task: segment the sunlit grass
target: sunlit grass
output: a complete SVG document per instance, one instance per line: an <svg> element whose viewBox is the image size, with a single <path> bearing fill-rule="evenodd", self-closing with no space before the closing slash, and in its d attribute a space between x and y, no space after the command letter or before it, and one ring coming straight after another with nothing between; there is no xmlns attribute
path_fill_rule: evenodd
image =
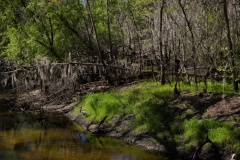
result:
<svg viewBox="0 0 240 160"><path fill-rule="evenodd" d="M122 114L120 113L119 113L122 107L123 107L121 102L118 98L116 94L112 92L109 92L105 93L96 93L87 95L84 99L79 105L79 106L83 106L83 108L90 116L88 117L92 120L97 122L102 120L106 115L110 118L114 115L117 114Z"/></svg>
<svg viewBox="0 0 240 160"><path fill-rule="evenodd" d="M184 91L190 91L194 93L198 93L203 91L203 89L207 89L207 92L213 93L228 94L239 94L240 92L235 92L233 89L233 88L232 84L229 83L215 82L208 81L207 84L207 88L206 88L204 83L202 82L198 83L198 87L196 88L193 83L191 85L185 84L180 83L180 85L178 85L179 90Z"/></svg>
<svg viewBox="0 0 240 160"><path fill-rule="evenodd" d="M185 121L184 124L184 137L189 140L187 145L190 146L194 147L206 140L207 134L208 134L209 139L214 143L220 145L224 145L231 144L232 150L235 150L240 151L240 146L238 146L238 142L240 138L240 129L236 128L235 128L233 124L228 122L222 122L212 119L205 119L201 120L191 119L192 120Z"/></svg>
<svg viewBox="0 0 240 160"><path fill-rule="evenodd" d="M115 115L123 116L129 114L136 114L136 124L140 124L145 123L145 126L149 126L149 129L158 130L157 128L161 126L162 122L168 120L167 115L172 114L168 106L168 101L173 97L173 93L174 85L167 84L163 86L158 82L150 81L146 81L126 87L123 91L119 90L113 90L108 92L96 93L91 93L85 96L82 101L78 106L76 110L80 111L79 110L82 105L83 109L88 112L89 116L88 118L93 121L98 122L102 120L106 115L110 119ZM226 84L224 91L221 83L214 83L208 82L208 92L221 93L233 93L230 84ZM201 92L204 87L204 83L199 83L197 91L193 84L189 85L181 83L177 86L180 91L187 91L191 92L195 94Z"/></svg>
<svg viewBox="0 0 240 160"><path fill-rule="evenodd" d="M148 81L140 83L111 90L111 91L99 93L91 93L85 96L81 102L76 108L79 113L80 106L83 106L83 110L87 111L89 116L87 118L97 123L99 123L105 116L109 116L107 122L115 116L122 117L126 115L134 115L132 122L134 126L132 133L146 133L144 132L156 133L157 137L165 141L167 140L169 144L173 146L182 143L182 139L188 140L184 147L194 149L198 144L200 142L206 138L206 134L208 133L211 140L215 143L221 145L231 146L233 150L240 150L238 140L240 140L240 132L236 129L234 129L233 124L228 122L220 122L216 120L197 120L193 118L189 120L185 120L183 115L188 113L192 110L188 110L178 113L170 103L174 98L174 93L173 91L175 83L171 84L161 85L159 82ZM222 83L216 83L208 82L207 86L207 91L209 92L221 94L233 94L232 85L230 84L225 84L223 89ZM181 83L177 85L178 90L181 92L185 91L197 94L201 92L205 87L204 83L200 82L197 89L193 84L191 85ZM191 105L186 102L179 101L185 105Z"/></svg>
<svg viewBox="0 0 240 160"><path fill-rule="evenodd" d="M123 116L128 114L132 114L136 115L135 123L138 125L143 124L148 127L148 129L155 131L160 129L163 124L160 123L163 121L168 120L169 113L166 102L172 95L172 86L168 85L162 86L156 82L145 82L130 86L129 85L128 89L122 92L116 92L112 91L110 92L89 94L83 98L83 101L79 104L78 109L79 111L79 106L83 106L83 109L88 112L90 119L96 122L100 121L107 115L110 120L114 115L118 115Z"/></svg>
<svg viewBox="0 0 240 160"><path fill-rule="evenodd" d="M239 94L239 92L235 93L237 92L234 92L232 84L226 83L225 84L223 83L217 82L219 83L215 82L216 83L212 82L213 83L209 82L208 83L208 91L211 92L217 93L232 94Z"/></svg>

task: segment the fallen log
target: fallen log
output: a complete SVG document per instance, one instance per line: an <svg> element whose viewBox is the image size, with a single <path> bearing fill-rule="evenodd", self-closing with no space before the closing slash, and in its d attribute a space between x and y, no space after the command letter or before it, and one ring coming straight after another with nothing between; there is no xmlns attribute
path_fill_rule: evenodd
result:
<svg viewBox="0 0 240 160"><path fill-rule="evenodd" d="M101 127L102 125L105 121L107 117L106 115L101 121L99 124L100 125L93 124L88 126L87 129L90 133L91 131L91 134L96 135L101 135L105 134L105 130L102 128Z"/></svg>

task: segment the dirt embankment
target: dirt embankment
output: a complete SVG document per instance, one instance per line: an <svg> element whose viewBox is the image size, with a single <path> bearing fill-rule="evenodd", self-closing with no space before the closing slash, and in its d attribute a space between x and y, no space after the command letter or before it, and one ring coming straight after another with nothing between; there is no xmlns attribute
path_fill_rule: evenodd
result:
<svg viewBox="0 0 240 160"><path fill-rule="evenodd" d="M183 148L179 147L177 148L172 146L168 144L168 140L165 141L159 140L157 136L152 134L147 131L137 132L133 132L134 125L131 119L135 118L135 115L128 115L121 117L116 116L112 119L107 121L100 126L91 122L87 120L85 116L79 112L74 111L74 106L76 106L81 99L82 93L74 94L69 91L62 91L56 94L47 95L43 94L40 90L36 90L30 92L19 95L5 101L7 103L11 103L12 107L11 106L10 110L18 110L28 112L39 112L39 115L44 114L55 112L61 113L66 116L70 119L77 122L81 125L87 130L91 132L96 132L102 131L109 136L122 139L126 141L131 144L141 146L151 151L155 151L159 153L174 155L181 155L185 158L189 158L194 153L186 153ZM231 121L236 118L239 118L240 114L240 96L233 95L231 96L223 96L219 94L215 94L195 95L188 92L182 93L182 99L172 100L170 103L173 108L177 112L183 112L181 113L190 112L193 114L198 115L202 118L214 118L218 119L222 121ZM96 86L92 87L88 87L93 91L97 90L102 87ZM236 127L240 127L240 121L236 122ZM187 106L185 108L186 104L193 106L190 110ZM223 159L229 159L230 154ZM205 159L207 156L203 154ZM4 97L0 99L3 101Z"/></svg>

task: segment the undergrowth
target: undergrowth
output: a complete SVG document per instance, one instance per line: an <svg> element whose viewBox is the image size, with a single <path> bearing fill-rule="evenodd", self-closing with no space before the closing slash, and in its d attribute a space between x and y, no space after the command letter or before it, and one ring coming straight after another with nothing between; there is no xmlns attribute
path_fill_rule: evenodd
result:
<svg viewBox="0 0 240 160"><path fill-rule="evenodd" d="M186 120L182 115L186 113L184 111L180 112L175 108L169 104L169 101L173 100L173 91L174 85L167 84L163 86L158 82L143 82L137 84L121 88L122 89L114 89L108 92L92 93L87 94L75 109L79 112L80 106L83 106L83 110L87 112L89 116L87 118L94 122L98 123L107 115L109 120L115 116L122 117L126 115L134 115L132 122L135 126L134 132L148 132L155 133L162 143L165 143L170 146L176 147L176 145L182 145L182 140L187 141L185 145L186 148L193 148L197 146L199 142L200 142L206 138L206 134L208 134L210 140L219 145L223 145L233 150L240 151L240 131L234 128L232 123L220 122L216 120L210 119L197 120L193 117ZM229 94L233 93L231 85L225 85L224 91L221 83L214 83L208 82L208 92ZM196 94L202 91L204 84L200 83L197 90L193 85L182 84L177 88L181 91L188 91Z"/></svg>

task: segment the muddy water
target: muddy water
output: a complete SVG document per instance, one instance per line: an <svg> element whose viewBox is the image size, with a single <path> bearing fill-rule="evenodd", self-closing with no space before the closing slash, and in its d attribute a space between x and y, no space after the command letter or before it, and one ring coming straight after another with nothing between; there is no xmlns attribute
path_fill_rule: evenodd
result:
<svg viewBox="0 0 240 160"><path fill-rule="evenodd" d="M56 115L46 116L42 116L19 113L0 113L0 160L74 160L78 159L83 160L168 160L166 158L146 152L138 148L126 145L118 141L107 138L91 136L82 130L79 126L74 123L69 121L62 116Z"/></svg>

